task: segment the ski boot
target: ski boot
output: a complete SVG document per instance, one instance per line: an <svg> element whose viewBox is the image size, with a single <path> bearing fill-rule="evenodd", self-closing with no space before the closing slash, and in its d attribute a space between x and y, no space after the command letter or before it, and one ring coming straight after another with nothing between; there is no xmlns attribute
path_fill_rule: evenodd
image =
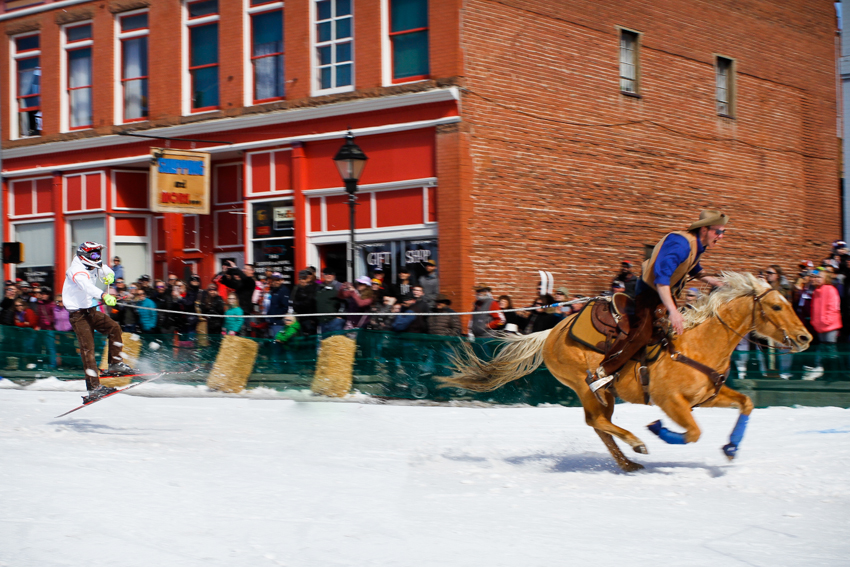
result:
<svg viewBox="0 0 850 567"><path fill-rule="evenodd" d="M137 370L130 367L123 362L119 362L110 364L106 372L100 376L107 377L114 377L121 376L138 374Z"/></svg>
<svg viewBox="0 0 850 567"><path fill-rule="evenodd" d="M99 386L95 389L90 391L87 396L82 396L83 404L87 404L98 400L109 394L116 392L117 388L108 387L104 386Z"/></svg>

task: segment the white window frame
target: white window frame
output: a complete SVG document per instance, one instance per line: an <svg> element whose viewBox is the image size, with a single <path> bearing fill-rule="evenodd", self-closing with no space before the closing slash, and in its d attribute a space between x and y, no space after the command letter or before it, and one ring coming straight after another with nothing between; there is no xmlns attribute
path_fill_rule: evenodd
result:
<svg viewBox="0 0 850 567"><path fill-rule="evenodd" d="M76 21L62 26L60 34L60 50L61 54L60 61L60 129L63 133L89 130L94 128L94 82L95 78L94 69L94 58L93 39L75 41L69 44L67 40L67 29L87 25L92 26L92 36L94 32L93 20ZM69 51L88 47L91 48L92 104L92 125L70 128L70 98L68 92L69 85L68 70L68 63Z"/></svg>
<svg viewBox="0 0 850 567"><path fill-rule="evenodd" d="M183 0L181 7L182 14L181 18L182 40L181 66L183 79L181 83L182 112L184 116L202 115L207 113L220 112L222 108L221 89L221 58L219 53L217 57L219 72L219 108L196 111L192 111L192 80L190 68L190 28L207 24L220 22L221 3L228 0L219 0L219 13L212 15L189 19L188 5L198 0ZM221 29L219 25L219 49L221 49Z"/></svg>
<svg viewBox="0 0 850 567"><path fill-rule="evenodd" d="M620 92L628 96L640 96L640 53L641 33L635 30L619 27L618 30L618 68L619 72L618 79ZM624 51L623 43L626 37L633 38L634 42L633 48L631 52L633 60L630 62L625 60L623 55ZM627 77L624 73L624 65L631 65L633 72L633 77ZM630 81L633 83L632 91L624 88L624 81Z"/></svg>
<svg viewBox="0 0 850 567"><path fill-rule="evenodd" d="M150 215L132 214L122 214L118 215L108 215L108 234L112 245L110 249L113 256L115 255L114 244L145 244L147 247L147 260L145 268L142 273L152 274L154 259L153 242L154 236L152 232L153 219ZM147 236L142 237L134 236L116 235L116 218L145 218Z"/></svg>
<svg viewBox="0 0 850 567"><path fill-rule="evenodd" d="M736 116L736 60L726 56L715 54L714 59L715 83L715 102L716 114L721 117L734 119ZM721 74L721 60L727 63L726 70L725 101L721 100L720 86ZM721 104L726 104L726 112L722 111Z"/></svg>
<svg viewBox="0 0 850 567"><path fill-rule="evenodd" d="M200 220L199 215L195 214L191 215L185 214L183 215L184 229L184 245L183 252L200 252ZM185 237L185 226L189 221L186 220L190 218L194 225L194 242L190 243L187 243ZM187 246L187 244L192 244L191 246Z"/></svg>
<svg viewBox="0 0 850 567"><path fill-rule="evenodd" d="M20 136L19 125L18 96L18 74L17 61L21 59L26 59L34 57L39 57L39 67L41 70L41 49L26 51L18 54L16 40L31 36L42 35L40 30L35 32L27 32L14 35L9 37L10 45L9 44L10 62L9 72L10 76L9 85L10 115L10 139L22 139L37 138L42 136ZM39 106L43 108L43 95L40 81L39 96L42 100ZM42 112L42 129L43 127L43 110Z"/></svg>
<svg viewBox="0 0 850 567"><path fill-rule="evenodd" d="M110 172L110 192L112 209L116 211L147 211L150 209L146 208L120 207L116 205L117 199L117 187L116 178L118 173L127 173L145 175L149 183L149 172L145 170L117 169L112 169Z"/></svg>
<svg viewBox="0 0 850 567"><path fill-rule="evenodd" d="M106 175L104 171L101 170L97 171L92 171L66 174L62 176L63 206L63 214L68 215L82 215L98 211L106 211ZM81 177L81 205L82 209L78 211L68 211L67 206L68 201L67 194L67 180L72 177ZM101 207L90 209L86 208L87 194L88 191L87 176L96 174L100 176ZM98 191L97 187L92 190Z"/></svg>
<svg viewBox="0 0 850 567"><path fill-rule="evenodd" d="M355 11L355 1L351 0L351 18L352 22L351 33L351 37L343 41L332 40L329 42L322 42L322 45L335 45L349 40L352 45L352 59L351 63L352 67L352 84L348 86L324 89L320 89L319 84L319 75L318 46L316 34L317 12L317 4L319 0L310 0L310 39L311 53L310 57L311 65L311 96L322 96L326 95L350 92L355 91L356 79L356 60L355 43L356 37L354 20L356 16ZM333 15L331 21L337 19ZM335 0L331 0L335 4Z"/></svg>
<svg viewBox="0 0 850 567"><path fill-rule="evenodd" d="M55 212L41 213L37 213L37 201L36 182L45 179L53 179L52 176L39 176L39 177L16 179L8 179L8 205L7 212L9 219L20 219L49 218L55 216ZM19 184L30 183L30 194L32 202L32 210L36 212L26 215L22 215L16 214L16 206L15 185Z"/></svg>
<svg viewBox="0 0 850 567"><path fill-rule="evenodd" d="M252 16L266 12L278 10L283 11L284 25L286 20L285 1L273 1L269 3L251 7L250 0L243 0L244 4L243 39L244 99L244 107L267 104L284 100L286 96L286 82L284 82L284 95L279 99L275 99L262 102L255 102L254 94L254 77L252 59L253 31ZM286 71L286 63L285 44L286 38L284 30L284 75Z"/></svg>
<svg viewBox="0 0 850 567"><path fill-rule="evenodd" d="M253 238L253 216L251 208L253 204L279 201L280 200L288 200L292 201L292 206L295 207L295 202L294 195L290 193L289 194L275 195L271 197L246 201L244 212L246 220L243 224L243 244L245 251L246 263L253 264L254 260L253 253L253 242L258 241L266 241L286 239L290 240L294 243L297 237L275 237Z"/></svg>
<svg viewBox="0 0 850 567"><path fill-rule="evenodd" d="M292 195L295 192L293 188L277 190L276 188L277 184L275 166L275 157L277 153L293 151L291 147L286 148L281 148L247 153L245 161L245 169L244 178L245 182L243 196L244 199L260 196L273 196L277 195L284 196ZM270 191L255 192L253 188L253 156L266 153L270 155L269 171L270 173Z"/></svg>
<svg viewBox="0 0 850 567"><path fill-rule="evenodd" d="M124 116L124 91L122 79L123 71L123 41L150 35L150 19L147 23L149 28L125 32L121 32L121 18L147 13L150 17L148 8L144 8L115 14L114 23L114 54L114 124L132 123L148 121L150 117L125 121ZM150 42L148 42L148 78L150 75ZM150 79L148 79L148 89L150 89Z"/></svg>

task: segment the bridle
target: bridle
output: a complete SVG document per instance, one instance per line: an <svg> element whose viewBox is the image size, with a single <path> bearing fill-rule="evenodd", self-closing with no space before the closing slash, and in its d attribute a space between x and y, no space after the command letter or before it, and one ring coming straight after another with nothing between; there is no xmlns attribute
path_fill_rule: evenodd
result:
<svg viewBox="0 0 850 567"><path fill-rule="evenodd" d="M752 340L748 337L749 332L756 330L756 311L757 307L761 314L761 317L783 333L783 340L782 347L777 347L767 346L766 348L777 350L789 350L794 347L794 343L790 338L786 330L768 315L761 301L764 297L772 292L779 292L772 288L762 293L753 296L752 324L746 334L742 335L729 325L717 314L715 315L722 325L740 338L765 349L765 345Z"/></svg>

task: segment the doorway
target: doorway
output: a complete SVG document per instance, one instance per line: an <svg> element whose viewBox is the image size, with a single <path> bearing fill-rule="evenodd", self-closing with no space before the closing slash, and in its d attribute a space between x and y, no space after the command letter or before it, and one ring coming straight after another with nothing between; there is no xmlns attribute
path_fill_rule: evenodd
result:
<svg viewBox="0 0 850 567"><path fill-rule="evenodd" d="M320 262L320 271L328 268L335 271L337 280L345 282L347 279L347 243L337 243L318 246Z"/></svg>

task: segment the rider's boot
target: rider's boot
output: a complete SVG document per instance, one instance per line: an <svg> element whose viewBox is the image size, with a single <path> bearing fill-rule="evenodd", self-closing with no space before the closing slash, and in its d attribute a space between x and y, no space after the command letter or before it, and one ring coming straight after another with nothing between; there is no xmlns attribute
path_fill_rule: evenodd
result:
<svg viewBox="0 0 850 567"><path fill-rule="evenodd" d="M588 375L586 379L586 383L597 399L603 406L607 407L608 403L606 399L605 392L608 386L614 381L616 374L609 375L605 373L604 369L600 366L594 373L588 370Z"/></svg>

